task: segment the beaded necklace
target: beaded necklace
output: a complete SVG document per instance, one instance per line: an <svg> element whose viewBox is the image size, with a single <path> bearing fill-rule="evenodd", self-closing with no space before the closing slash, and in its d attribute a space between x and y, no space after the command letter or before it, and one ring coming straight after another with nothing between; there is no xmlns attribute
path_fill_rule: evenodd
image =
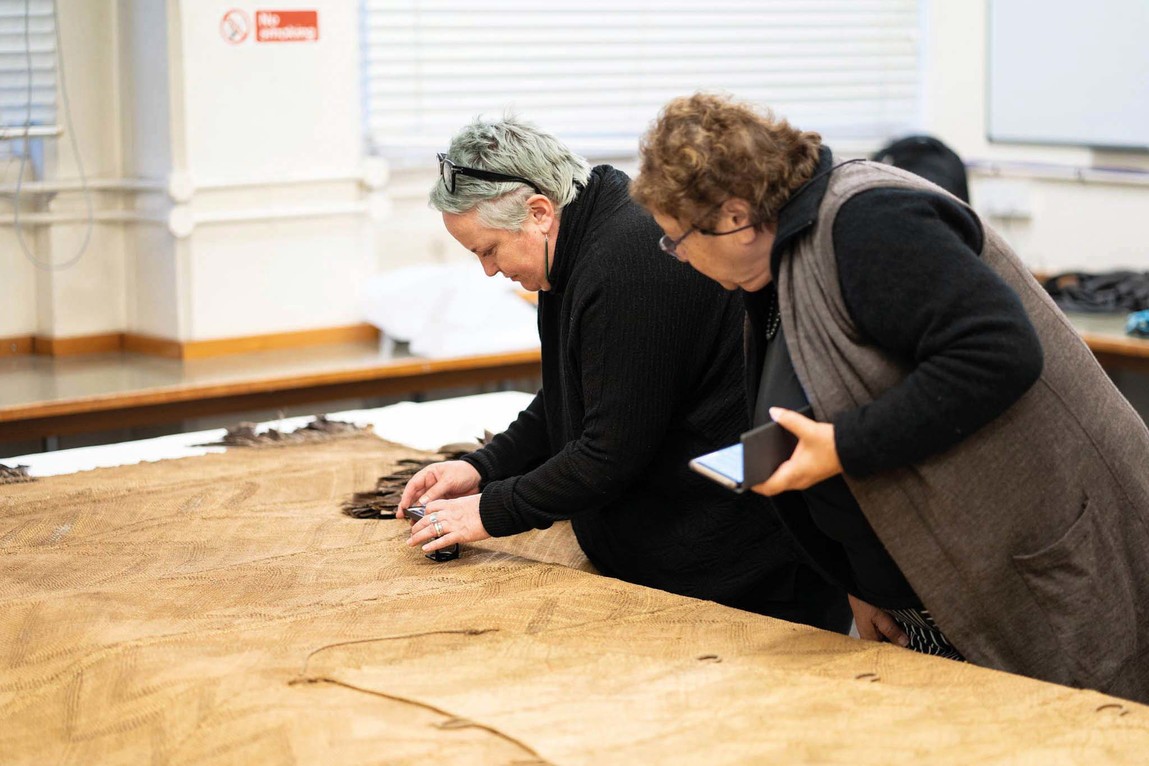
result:
<svg viewBox="0 0 1149 766"><path fill-rule="evenodd" d="M780 307L776 288L771 285L770 294L770 302L767 312L765 334L768 341L773 340L777 333L781 325L781 320Z"/></svg>

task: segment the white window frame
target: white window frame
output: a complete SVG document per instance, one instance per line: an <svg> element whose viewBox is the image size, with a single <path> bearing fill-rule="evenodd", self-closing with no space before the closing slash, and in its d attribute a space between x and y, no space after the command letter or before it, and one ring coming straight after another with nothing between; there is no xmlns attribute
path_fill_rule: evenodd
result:
<svg viewBox="0 0 1149 766"><path fill-rule="evenodd" d="M0 0L0 139L58 135L56 89L57 59L54 3L50 0Z"/></svg>
<svg viewBox="0 0 1149 766"><path fill-rule="evenodd" d="M837 152L872 152L892 138L921 128L923 58L920 47L924 0L659 0L554 0L542 5L524 0L362 0L363 105L367 150L401 167L425 163L429 153L443 149L452 134L473 117L514 112L561 136L572 148L589 157L626 157L635 155L638 138L668 99L700 90L720 90L767 106L802 129L818 131Z"/></svg>

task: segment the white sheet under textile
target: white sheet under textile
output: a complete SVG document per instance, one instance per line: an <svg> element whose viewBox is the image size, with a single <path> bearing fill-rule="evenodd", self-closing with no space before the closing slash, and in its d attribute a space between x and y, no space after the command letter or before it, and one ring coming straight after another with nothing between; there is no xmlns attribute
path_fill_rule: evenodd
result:
<svg viewBox="0 0 1149 766"><path fill-rule="evenodd" d="M449 443L476 440L486 429L496 433L504 430L532 400L533 394L510 391L475 395L421 403L405 402L381 408L328 413L329 419L373 426L375 433L384 439L424 450L432 450ZM224 452L226 448L194 446L221 440L227 431L221 428L121 443L32 454L0 460L5 465L27 465L31 476L44 477L100 468ZM309 415L265 422L257 430L262 432L270 428L287 431L296 429L313 420Z"/></svg>
<svg viewBox="0 0 1149 766"><path fill-rule="evenodd" d="M501 276L487 277L476 263L458 263L414 266L381 273L368 280L363 291L363 310L367 321L379 328L387 338L408 342L411 353L425 358L436 358L516 351L535 348L539 345L535 309L519 295L515 283Z"/></svg>

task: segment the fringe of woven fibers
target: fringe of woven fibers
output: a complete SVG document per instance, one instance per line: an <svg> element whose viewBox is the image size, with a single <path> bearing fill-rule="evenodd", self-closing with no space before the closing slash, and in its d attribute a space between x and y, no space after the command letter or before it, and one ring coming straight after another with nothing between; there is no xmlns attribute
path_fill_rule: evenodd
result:
<svg viewBox="0 0 1149 766"><path fill-rule="evenodd" d="M492 436L491 432L487 432L475 443L453 443L442 446L432 455L424 459L407 458L399 460L394 469L377 479L375 488L370 491L356 493L344 502L342 508L344 513L349 516L362 519L392 519L396 517L397 506L402 496L404 488L411 477L428 465L448 460L456 460L488 443Z"/></svg>
<svg viewBox="0 0 1149 766"><path fill-rule="evenodd" d="M255 423L243 422L227 429L227 434L219 441L200 446L217 446L259 448L324 442L373 432L372 425L362 426L352 423L329 419L324 415L319 415L312 421L292 431L282 431L272 428L262 432L257 432Z"/></svg>
<svg viewBox="0 0 1149 766"><path fill-rule="evenodd" d="M29 467L24 465L8 466L4 464L0 464L0 485L31 482L37 479L29 475Z"/></svg>

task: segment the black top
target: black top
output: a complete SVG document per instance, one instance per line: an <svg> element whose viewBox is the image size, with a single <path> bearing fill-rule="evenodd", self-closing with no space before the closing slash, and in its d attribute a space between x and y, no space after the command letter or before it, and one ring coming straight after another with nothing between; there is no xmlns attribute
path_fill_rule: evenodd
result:
<svg viewBox="0 0 1149 766"><path fill-rule="evenodd" d="M742 391L741 300L659 250L660 229L629 197L627 176L606 166L595 168L585 189L562 212L551 274L552 290L539 295L539 329L542 346L542 390L512 425L483 449L465 458L483 477L480 517L488 533L502 537L570 518L580 546L602 573L678 593L729 603L742 602L751 591L759 598L789 599L793 595L797 553L787 533L760 498L735 494L688 469L689 459L735 442L749 424Z"/></svg>
<svg viewBox="0 0 1149 766"><path fill-rule="evenodd" d="M835 476L800 492L789 492L775 498L775 502L797 538L807 547L810 554L826 571L826 575L846 590L872 604L886 608L922 607L919 599L870 526L842 477ZM767 343L754 417L757 423L769 422L768 408L773 405L798 410L808 403L792 364L786 345L784 328L780 327L774 338ZM774 297L772 284L766 289L745 296L753 334L759 338L764 338Z"/></svg>
<svg viewBox="0 0 1149 766"><path fill-rule="evenodd" d="M836 445L845 473L856 477L912 464L948 449L1005 411L1033 384L1042 369L1042 353L1038 339L1016 294L979 258L984 237L979 220L967 208L943 194L886 187L857 194L840 208L832 234L842 293L851 318L869 341L904 362L911 373L871 404L841 414L834 419ZM885 608L920 607L920 602L866 520L842 477L835 477L803 492L782 494L774 500L798 540L831 577L864 600ZM755 422L766 422L765 411L772 402L792 409L807 403L792 367L782 330L773 342L765 342L766 315L774 299L772 287L746 296L749 319L747 389L754 405ZM828 183L828 175L815 178L783 207L771 260L774 274L797 239L809 234ZM823 147L818 174L831 168L831 152ZM760 380L765 365L768 379Z"/></svg>

